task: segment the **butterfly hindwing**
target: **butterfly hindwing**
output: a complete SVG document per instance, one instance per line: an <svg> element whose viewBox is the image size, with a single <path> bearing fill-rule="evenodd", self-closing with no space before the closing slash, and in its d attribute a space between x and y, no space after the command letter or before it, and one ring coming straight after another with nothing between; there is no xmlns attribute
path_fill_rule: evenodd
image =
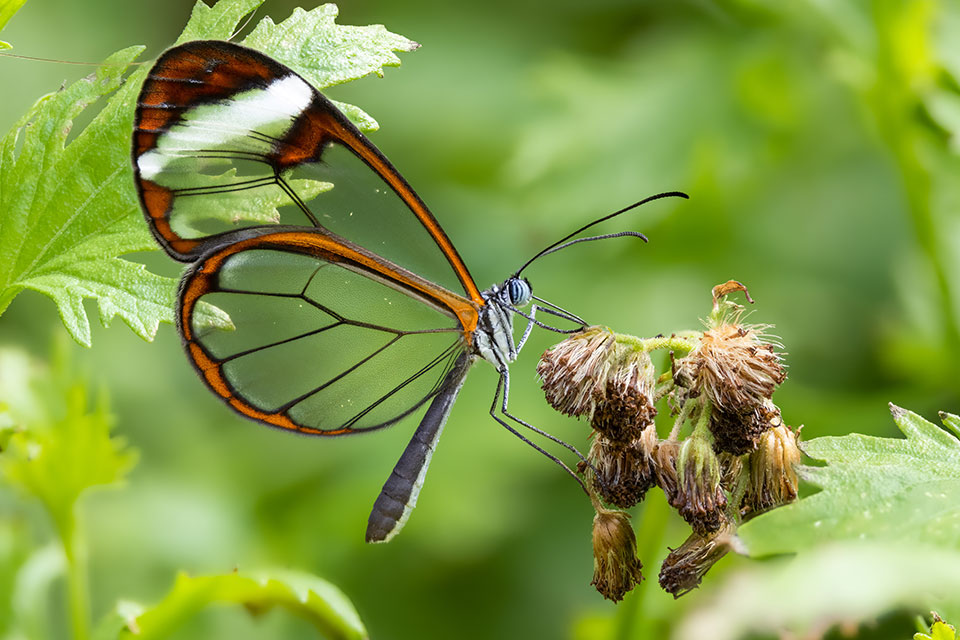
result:
<svg viewBox="0 0 960 640"><path fill-rule="evenodd" d="M378 262L372 254L313 230L269 231L235 242L204 256L187 272L182 283L178 319L188 354L209 387L239 413L275 426L326 436L387 426L408 415L436 393L446 371L465 348L463 317L475 326L475 312L469 302L395 266ZM194 324L193 308L202 299L228 311L237 329L229 332Z"/></svg>

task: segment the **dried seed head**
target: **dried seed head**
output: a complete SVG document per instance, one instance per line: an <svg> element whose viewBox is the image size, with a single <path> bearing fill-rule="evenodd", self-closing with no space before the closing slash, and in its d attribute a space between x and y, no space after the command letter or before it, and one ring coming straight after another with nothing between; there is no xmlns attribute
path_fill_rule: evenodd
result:
<svg viewBox="0 0 960 640"><path fill-rule="evenodd" d="M712 413L709 425L711 431L714 436L714 447L717 452L726 452L736 455L741 455L755 450L762 434L774 427L782 424L779 408L770 400L764 400L763 404L748 413L737 415L727 411L715 409Z"/></svg>
<svg viewBox="0 0 960 640"><path fill-rule="evenodd" d="M710 536L703 536L693 533L679 548L672 550L663 563L659 576L659 583L663 589L677 598L687 593L697 587L708 570L731 549L733 526L727 523L723 528Z"/></svg>
<svg viewBox="0 0 960 640"><path fill-rule="evenodd" d="M714 446L717 452L728 452L738 456L754 450L761 434L769 427L769 423L765 420L761 409L754 409L745 413L741 414L718 408L714 408L710 417L709 427L714 437Z"/></svg>
<svg viewBox="0 0 960 640"><path fill-rule="evenodd" d="M646 493L655 483L652 455L656 447L657 440L655 428L650 424L639 437L625 444L611 441L599 434L595 435L587 458L596 470L596 476L591 472L587 479L591 487L605 503L621 508L629 508L642 501ZM582 472L588 472L586 465L579 467Z"/></svg>
<svg viewBox="0 0 960 640"><path fill-rule="evenodd" d="M797 496L798 480L795 467L801 460L801 453L798 444L799 429L795 431L783 423L761 435L759 447L749 457L749 480L743 503L743 512L748 513L757 513L795 500Z"/></svg>
<svg viewBox="0 0 960 640"><path fill-rule="evenodd" d="M595 515L593 529L594 575L591 583L606 598L615 602L622 600L623 596L637 585L642 579L641 571L642 565L636 554L636 538L628 519L628 514L618 511L601 510Z"/></svg>
<svg viewBox="0 0 960 640"><path fill-rule="evenodd" d="M591 419L591 427L611 441L625 443L637 438L644 429L653 422L656 412L653 402L656 372L649 353L622 346L616 349L620 353L607 375L602 393L594 397L595 409Z"/></svg>
<svg viewBox="0 0 960 640"><path fill-rule="evenodd" d="M615 336L611 331L600 327L590 327L547 350L540 359L537 368L548 403L561 413L573 416L593 415L595 398L604 396L607 375L612 365L611 355L615 355Z"/></svg>
<svg viewBox="0 0 960 640"><path fill-rule="evenodd" d="M725 452L718 454L718 459L720 463L721 475L721 486L728 490L735 486L744 469L744 457Z"/></svg>
<svg viewBox="0 0 960 640"><path fill-rule="evenodd" d="M658 443L653 454L653 466L657 485L662 489L669 503L674 506L679 490L676 462L680 447L680 443L675 440L663 440Z"/></svg>
<svg viewBox="0 0 960 640"><path fill-rule="evenodd" d="M709 441L694 434L684 441L680 449L676 462L678 489L670 503L698 534L705 535L718 530L727 520L725 513L727 502L726 495L721 485L721 470L719 461Z"/></svg>
<svg viewBox="0 0 960 640"><path fill-rule="evenodd" d="M762 332L769 327L762 325L750 325L740 322L741 313L737 312L704 331L696 348L685 357L677 362L674 377L677 384L708 395L715 408L736 415L742 415L760 406L764 399L769 399L777 385L784 381L786 373L774 344L766 339Z"/></svg>

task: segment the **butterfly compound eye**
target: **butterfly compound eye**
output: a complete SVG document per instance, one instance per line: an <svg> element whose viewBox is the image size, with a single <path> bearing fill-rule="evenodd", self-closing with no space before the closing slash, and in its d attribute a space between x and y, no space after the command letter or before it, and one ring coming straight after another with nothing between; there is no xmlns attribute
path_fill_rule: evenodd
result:
<svg viewBox="0 0 960 640"><path fill-rule="evenodd" d="M508 294L510 303L516 306L522 306L529 302L532 296L532 287L526 279L515 278L511 278L506 284L505 288Z"/></svg>

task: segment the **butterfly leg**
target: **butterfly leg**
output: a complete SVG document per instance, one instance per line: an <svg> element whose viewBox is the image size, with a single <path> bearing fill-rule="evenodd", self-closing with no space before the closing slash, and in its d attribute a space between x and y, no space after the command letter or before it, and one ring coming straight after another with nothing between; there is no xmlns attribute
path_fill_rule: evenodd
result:
<svg viewBox="0 0 960 640"><path fill-rule="evenodd" d="M515 346L515 350L517 353L521 350L528 338L536 322L535 319L537 308L537 304L532 304L530 310L530 316L529 314L527 325L520 339Z"/></svg>
<svg viewBox="0 0 960 640"><path fill-rule="evenodd" d="M502 415L516 423L564 447L574 453L582 462L588 462L581 452L572 445L553 435L540 429L509 412L508 406L510 381L509 370L505 365L500 372L502 387L502 402L500 408ZM501 389L498 384L498 396Z"/></svg>
<svg viewBox="0 0 960 640"><path fill-rule="evenodd" d="M589 494L582 480L561 460L541 447L534 443L523 435L497 414L498 405L500 401L501 393L505 388L504 382L506 378L504 374L505 368L500 377L492 404L489 412L492 418L511 433L528 445L561 467L579 483L584 490ZM557 439L539 430L535 429L534 430L547 436L552 439ZM520 423L529 426L524 423Z"/></svg>

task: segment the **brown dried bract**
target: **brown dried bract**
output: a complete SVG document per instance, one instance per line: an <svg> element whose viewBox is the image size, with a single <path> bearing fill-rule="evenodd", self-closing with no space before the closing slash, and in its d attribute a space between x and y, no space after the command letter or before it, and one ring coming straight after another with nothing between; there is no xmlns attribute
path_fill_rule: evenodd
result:
<svg viewBox="0 0 960 640"><path fill-rule="evenodd" d="M651 425L644 430L640 437L626 443L614 442L599 434L595 435L587 458L596 469L596 475L590 475L590 486L605 503L622 508L629 508L642 501L646 493L655 483L653 453L657 445L655 428ZM580 470L586 471L585 464Z"/></svg>
<svg viewBox="0 0 960 640"><path fill-rule="evenodd" d="M795 466L799 464L802 456L798 444L799 429L795 431L784 423L763 433L757 450L750 455L749 464L749 480L743 503L743 513L757 513L795 500L798 492L798 479Z"/></svg>
<svg viewBox="0 0 960 640"><path fill-rule="evenodd" d="M730 550L730 545L734 531L732 525L728 524L716 533L709 536L704 536L694 533L678 548L671 551L663 563L659 575L659 583L663 589L677 598L697 587L708 570Z"/></svg>
<svg viewBox="0 0 960 640"><path fill-rule="evenodd" d="M602 510L595 515L593 528L594 576L591 582L604 597L615 602L622 600L623 596L642 580L642 564L637 557L636 538L625 512Z"/></svg>
<svg viewBox="0 0 960 640"><path fill-rule="evenodd" d="M595 409L591 419L591 426L597 432L602 434L611 441L626 442L636 439L645 428L652 423L657 413L653 400L655 377L655 372L648 353L631 351L627 355L618 357L616 362L608 373L602 395L594 398Z"/></svg>

